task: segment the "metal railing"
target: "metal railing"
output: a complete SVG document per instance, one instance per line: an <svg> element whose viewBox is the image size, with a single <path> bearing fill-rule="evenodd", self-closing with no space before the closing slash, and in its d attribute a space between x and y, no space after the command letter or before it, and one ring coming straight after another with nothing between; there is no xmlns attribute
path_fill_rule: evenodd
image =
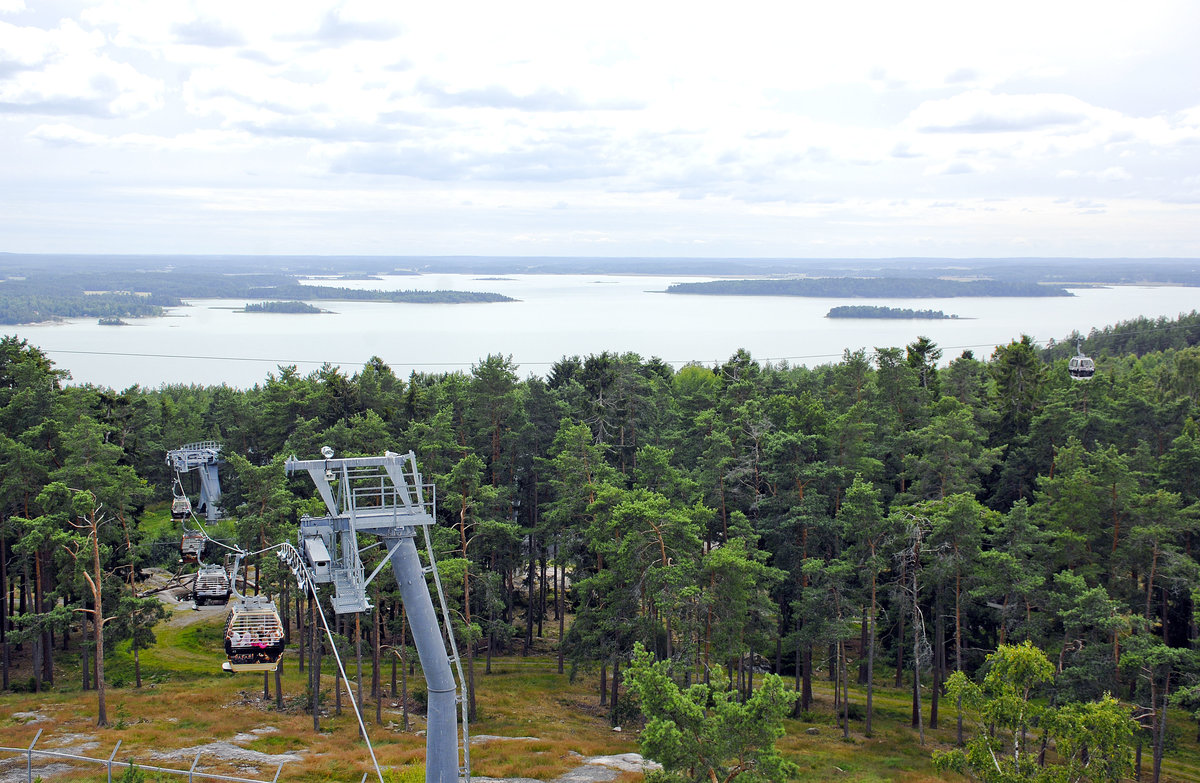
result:
<svg viewBox="0 0 1200 783"><path fill-rule="evenodd" d="M269 781L205 772L197 770L203 751L198 752L189 769L180 769L141 764L132 760L126 761L114 760L123 742L119 739L108 759L99 759L60 751L42 750L35 750L35 746L44 731L40 728L27 748L17 748L0 746L0 753L6 752L26 756L27 783L33 783L35 770L33 764L34 756L97 764L107 767L107 783L113 783L113 767L124 768L135 766L141 770L186 776L189 783L199 780L212 780L229 781L233 783L277 783L285 761L280 763L273 778Z"/></svg>

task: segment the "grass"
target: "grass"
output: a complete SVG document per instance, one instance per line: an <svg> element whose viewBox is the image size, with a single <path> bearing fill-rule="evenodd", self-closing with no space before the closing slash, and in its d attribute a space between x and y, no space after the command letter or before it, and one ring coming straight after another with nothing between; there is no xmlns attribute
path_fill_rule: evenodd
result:
<svg viewBox="0 0 1200 783"><path fill-rule="evenodd" d="M324 670L321 730L314 733L312 717L302 710L308 672L300 673L294 647L284 657L285 710L276 711L273 700L262 699L262 676L220 674L222 612L212 612L187 625L160 624L157 645L141 654L145 688L132 688L132 664L127 650L119 649L108 656L108 673L130 685L108 688L109 728L95 728L96 694L80 692L77 654L63 655L54 687L39 694L0 693L0 744L24 748L43 727L40 749L73 734L99 744L84 754L105 759L120 740L118 759L186 769L195 757L192 750L173 760L156 760L151 753L194 748L246 734L238 745L264 754L296 754L302 759L284 764L280 782L357 781L373 767L345 695L342 715L333 714L331 667ZM636 726L614 733L597 701L598 673L585 671L574 681L556 673L555 659L542 648L537 656L493 658L492 674L485 674L482 659L476 665L478 716L471 734L537 738L490 741L471 745L474 775L551 780L577 767L581 757L637 751ZM845 742L832 717L832 684L816 679L813 709L801 720L787 720L780 746L785 756L800 765L800 782L822 781L928 783L955 778L934 773L929 761L931 750L952 746L955 728L954 703L941 701L941 727L927 730L924 747L909 726L910 698L908 688L876 687L875 736L864 737L862 721L851 721L851 739ZM414 714L410 731L402 731L398 699L383 696L383 726L375 725L373 702L363 713L381 766L389 769L389 783L423 781L424 720ZM1200 780L1200 752L1195 741L1195 725L1181 712L1172 714L1172 745L1164 766L1164 781ZM277 764L224 763L210 753L201 757L200 770L270 780ZM59 780L104 781L103 767L85 767ZM13 717L16 712L42 712L50 720L36 723ZM860 687L851 686L851 703L862 706L866 697ZM637 783L642 775L624 772L619 783ZM409 678L410 688L422 684L419 671ZM1150 753L1144 754L1144 772L1149 775ZM385 664L382 681L390 681L390 667Z"/></svg>

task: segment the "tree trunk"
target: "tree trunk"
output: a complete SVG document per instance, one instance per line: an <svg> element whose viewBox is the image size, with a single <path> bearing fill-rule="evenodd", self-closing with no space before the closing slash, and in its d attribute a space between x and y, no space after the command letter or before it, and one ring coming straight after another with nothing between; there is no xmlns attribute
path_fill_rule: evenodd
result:
<svg viewBox="0 0 1200 783"><path fill-rule="evenodd" d="M537 614L537 638L543 638L543 622L546 611L546 600L547 594L546 575L547 569L546 554L543 550L539 559L539 608Z"/></svg>
<svg viewBox="0 0 1200 783"><path fill-rule="evenodd" d="M849 672L849 662L845 654L845 640L839 642L839 646L841 650L839 657L841 661L840 666L842 683L843 715L843 740L849 740L849 696L848 692Z"/></svg>
<svg viewBox="0 0 1200 783"><path fill-rule="evenodd" d="M810 710L813 701L812 680L812 644L807 644L804 648L802 659L802 679L801 696L802 710L806 712Z"/></svg>
<svg viewBox="0 0 1200 783"><path fill-rule="evenodd" d="M557 658L557 674L564 674L564 654L563 641L565 637L565 595L566 585L565 566L560 563L555 567L559 577L556 589L556 610L558 615L559 631L559 638ZM556 545L556 559L558 554Z"/></svg>
<svg viewBox="0 0 1200 783"><path fill-rule="evenodd" d="M361 625L360 620L361 614L355 612L355 644L356 666L356 695L357 699L356 706L360 719L362 714L363 704L362 674Z"/></svg>
<svg viewBox="0 0 1200 783"><path fill-rule="evenodd" d="M382 612L378 587L375 592L375 598L374 602L376 607L372 629L372 686L371 693L376 705L376 723L382 725L380 704L382 700L381 688L380 655Z"/></svg>
<svg viewBox="0 0 1200 783"><path fill-rule="evenodd" d="M920 541L919 536L914 546L914 564L912 570L912 614L913 636L913 668L914 672L913 691L913 697L914 715L919 732L920 744L924 747L925 741L923 718L921 714L919 646L920 630L919 610L918 599L919 595L918 588L916 563L919 562Z"/></svg>
<svg viewBox="0 0 1200 783"><path fill-rule="evenodd" d="M941 684L944 676L944 654L945 640L944 617L941 604L941 594L938 590L934 605L935 617L934 642L935 650L932 668L931 711L929 725L931 729L938 729Z"/></svg>
<svg viewBox="0 0 1200 783"><path fill-rule="evenodd" d="M527 613L524 640L523 655L529 655L533 644L533 629L535 613L535 603L534 598L536 591L535 571L536 563L535 555L536 549L535 545L536 539L532 532L529 537L529 550L528 569L526 578L527 596Z"/></svg>
<svg viewBox="0 0 1200 783"><path fill-rule="evenodd" d="M303 598L298 589L296 597L296 616L297 634L299 643L298 658L298 671L302 673L305 671L305 660L306 640L308 636L305 632L305 614L303 610Z"/></svg>
<svg viewBox="0 0 1200 783"><path fill-rule="evenodd" d="M310 674L311 696L311 709L313 718L314 732L320 731L320 709L319 704L321 669L320 663L321 653L321 645L317 635L317 596L314 590L309 599L310 606L309 627L311 635L310 640Z"/></svg>
<svg viewBox="0 0 1200 783"><path fill-rule="evenodd" d="M10 661L8 635L8 619L10 603L10 588L7 569L7 540L0 534L0 690L5 691L9 690L9 665Z"/></svg>
<svg viewBox="0 0 1200 783"><path fill-rule="evenodd" d="M862 608L860 627L860 656L857 675L857 684L864 685L868 682L868 666L866 658L863 654L867 650L869 642L868 641L869 628L868 615L868 607L865 603Z"/></svg>
<svg viewBox="0 0 1200 783"><path fill-rule="evenodd" d="M275 689L276 707L277 711L282 711L284 707L282 692L282 664L275 667Z"/></svg>
<svg viewBox="0 0 1200 783"><path fill-rule="evenodd" d="M867 649L866 713L865 724L865 735L871 738L873 729L873 702L874 664L876 645L876 619L874 574L872 580L872 601L870 613L868 617L869 626Z"/></svg>
<svg viewBox="0 0 1200 783"><path fill-rule="evenodd" d="M90 675L91 671L89 662L90 654L89 642L87 628L88 617L85 612L81 617L81 639L80 641L81 659L82 689L85 693L91 689Z"/></svg>
<svg viewBox="0 0 1200 783"><path fill-rule="evenodd" d="M402 689L401 700L404 731L408 731L410 727L408 704L408 697L407 678L408 674L407 659L407 645L406 638L407 634L406 623L406 613L402 618L401 641L401 669ZM394 674L393 676L393 691L394 689Z"/></svg>
<svg viewBox="0 0 1200 783"><path fill-rule="evenodd" d="M335 715L340 716L342 711L342 686L341 667L335 665L334 677L335 679L334 687L335 695ZM336 651L337 642L335 641L333 644ZM338 651L340 656L343 651Z"/></svg>
<svg viewBox="0 0 1200 783"><path fill-rule="evenodd" d="M103 573L101 569L100 552L98 538L98 521L93 510L91 527L93 550L93 567L95 579L92 585L94 601L95 657L95 672L98 703L97 726L108 726L106 708L106 687L104 679L104 643L103 630L105 622L102 600L102 585Z"/></svg>
<svg viewBox="0 0 1200 783"><path fill-rule="evenodd" d="M1162 700L1154 742L1153 755L1152 783L1159 783L1161 774L1161 768L1165 745L1165 738L1167 726L1167 716L1169 697L1170 672L1168 671L1162 690Z"/></svg>
<svg viewBox="0 0 1200 783"><path fill-rule="evenodd" d="M618 717L619 693L620 669L620 660L619 656L614 656L613 674L611 682L610 721L611 725L616 726Z"/></svg>
<svg viewBox="0 0 1200 783"><path fill-rule="evenodd" d="M962 621L961 596L961 569L956 569L955 596L955 638L956 672L963 672L963 664ZM956 723L956 742L959 747L964 746L963 723L962 696L960 692L957 698L956 708L957 712Z"/></svg>

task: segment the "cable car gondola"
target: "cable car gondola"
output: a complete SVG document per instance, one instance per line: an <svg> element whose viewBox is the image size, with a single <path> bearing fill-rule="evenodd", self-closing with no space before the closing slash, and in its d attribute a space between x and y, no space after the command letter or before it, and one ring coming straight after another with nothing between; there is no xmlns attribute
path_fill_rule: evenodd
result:
<svg viewBox="0 0 1200 783"><path fill-rule="evenodd" d="M172 495L171 514L174 519L180 520L190 515L192 510L191 502L183 490L177 476L172 487Z"/></svg>
<svg viewBox="0 0 1200 783"><path fill-rule="evenodd" d="M1081 349L1077 345L1077 355L1070 358L1068 368L1068 373L1073 380L1088 380L1095 374L1095 365L1093 360L1082 353Z"/></svg>
<svg viewBox="0 0 1200 783"><path fill-rule="evenodd" d="M224 567L218 564L203 564L196 575L193 590L193 600L198 605L213 602L225 604L231 595L230 579Z"/></svg>
<svg viewBox="0 0 1200 783"><path fill-rule="evenodd" d="M221 666L225 671L234 673L245 672L273 672L277 669L285 648L283 627L277 610L273 602L264 596L239 596L232 606L226 625L225 648L228 660Z"/></svg>
<svg viewBox="0 0 1200 783"><path fill-rule="evenodd" d="M203 552L207 538L206 534L202 531L198 530L193 530L185 528L183 532L180 547L181 560L185 563L198 563L199 559Z"/></svg>

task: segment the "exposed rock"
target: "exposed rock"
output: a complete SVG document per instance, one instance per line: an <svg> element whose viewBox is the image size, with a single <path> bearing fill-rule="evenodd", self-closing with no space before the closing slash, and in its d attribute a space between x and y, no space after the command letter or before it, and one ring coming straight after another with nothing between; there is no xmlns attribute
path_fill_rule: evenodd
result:
<svg viewBox="0 0 1200 783"><path fill-rule="evenodd" d="M584 760L584 765L594 765L603 766L623 772L642 772L662 770L661 764L644 759L639 753L626 753L614 755L590 757Z"/></svg>
<svg viewBox="0 0 1200 783"><path fill-rule="evenodd" d="M301 756L293 754L269 754L241 747L230 742L216 742L203 745L163 752L153 753L154 758L164 760L193 760L198 752L203 756L209 755L214 756L223 761L241 761L274 766L284 762L301 761Z"/></svg>
<svg viewBox="0 0 1200 783"><path fill-rule="evenodd" d="M28 779L28 772L25 758L16 758L0 761L0 783L25 783ZM35 763L32 768L33 774L37 777L44 779L74 771L76 768L64 763L54 763L39 765Z"/></svg>
<svg viewBox="0 0 1200 783"><path fill-rule="evenodd" d="M474 735L470 737L471 744L480 744L495 741L540 741L540 738L529 736L515 737L495 735L488 735L483 734L479 735Z"/></svg>

